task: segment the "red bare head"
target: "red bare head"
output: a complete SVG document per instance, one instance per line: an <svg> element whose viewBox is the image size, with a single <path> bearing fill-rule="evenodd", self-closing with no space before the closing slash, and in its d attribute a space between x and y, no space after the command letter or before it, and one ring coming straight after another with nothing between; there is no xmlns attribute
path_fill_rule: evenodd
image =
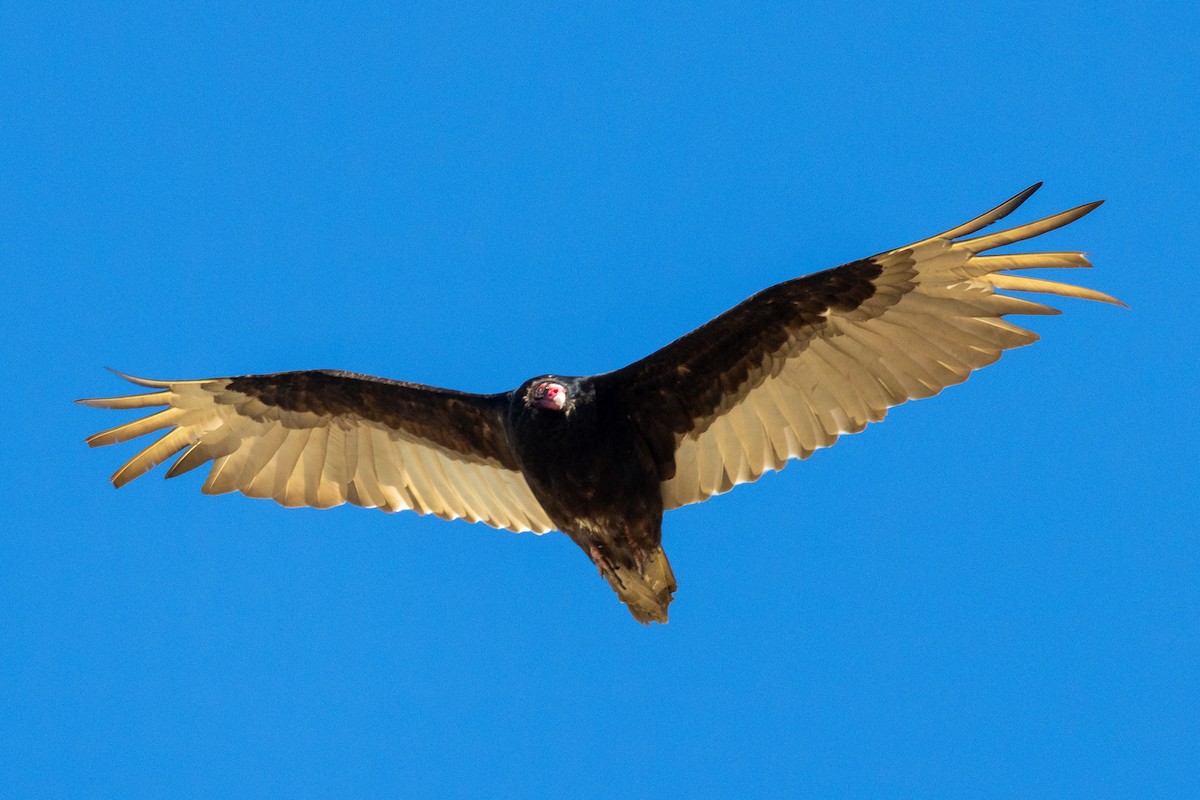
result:
<svg viewBox="0 0 1200 800"><path fill-rule="evenodd" d="M532 404L540 408L561 412L567 403L568 395L566 388L561 384L553 381L542 381L535 385L531 394Z"/></svg>

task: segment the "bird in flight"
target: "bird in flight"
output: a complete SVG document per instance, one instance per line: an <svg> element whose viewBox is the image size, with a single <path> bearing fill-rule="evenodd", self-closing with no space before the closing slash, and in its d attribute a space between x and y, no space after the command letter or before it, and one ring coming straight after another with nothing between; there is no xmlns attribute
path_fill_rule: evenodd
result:
<svg viewBox="0 0 1200 800"><path fill-rule="evenodd" d="M316 370L189 380L153 380L121 375L149 392L76 401L99 409L163 409L88 437L90 446L110 445L163 430L164 434L121 466L110 480L118 488L182 451L166 473L168 479L212 462L202 490L212 495L235 491L289 506L329 507L344 504L476 521L515 532L560 530L581 548L638 621L665 623L677 584L661 542L663 512L712 497L833 444L841 434L857 432L906 400L929 397L1038 336L1004 318L1011 314L1055 314L1048 306L1000 292L1030 292L1122 304L1106 294L1076 286L1012 273L1033 268L1090 267L1079 251L982 255L1073 223L1100 205L1098 201L1002 231L978 233L1014 211L1040 187L1038 183L977 218L920 242L772 286L652 354L619 370L591 376L541 375L510 391L486 396L340 371Z"/></svg>

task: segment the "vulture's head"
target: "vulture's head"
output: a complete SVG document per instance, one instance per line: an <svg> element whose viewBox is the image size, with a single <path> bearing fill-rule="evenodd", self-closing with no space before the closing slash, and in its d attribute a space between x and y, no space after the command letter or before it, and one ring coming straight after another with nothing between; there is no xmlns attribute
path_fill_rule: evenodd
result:
<svg viewBox="0 0 1200 800"><path fill-rule="evenodd" d="M552 379L548 378L534 381L531 385L526 397L526 404L531 407L538 408L552 412L563 412L568 409L570 397L567 386Z"/></svg>
<svg viewBox="0 0 1200 800"><path fill-rule="evenodd" d="M524 417L539 420L543 423L552 425L556 422L564 422L575 417L594 403L594 389L587 378L569 377L552 374L546 374L526 382L513 394L514 410Z"/></svg>

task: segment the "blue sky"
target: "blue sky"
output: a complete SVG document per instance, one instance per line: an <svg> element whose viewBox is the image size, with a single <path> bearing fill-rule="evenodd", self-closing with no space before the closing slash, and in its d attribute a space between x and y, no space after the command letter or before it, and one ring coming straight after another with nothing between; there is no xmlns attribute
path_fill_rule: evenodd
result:
<svg viewBox="0 0 1200 800"><path fill-rule="evenodd" d="M0 205L6 437L0 577L0 778L12 796L1011 797L1180 797L1200 790L1200 539L1197 532L1195 242L1200 234L1199 14L1181 4L1009 3L989 6L803 4L508 4L225 6L187 10L158 4L63 5L0 10ZM477 525L344 508L321 512L199 492L199 473L164 483L161 469L116 493L105 479L134 449L88 450L82 438L118 419L69 401L124 391L103 366L161 378L336 367L475 391L502 391L535 374L604 372L640 357L769 284L893 247L953 226L1040 179L1047 184L1017 215L1021 221L1102 197L1108 204L1042 246L1089 251L1098 267L1077 280L1123 298L1131 310L1063 300L1064 316L1028 320L1043 341L781 473L665 518L665 543L681 585L668 626L637 626L577 548L561 535L514 535Z"/></svg>

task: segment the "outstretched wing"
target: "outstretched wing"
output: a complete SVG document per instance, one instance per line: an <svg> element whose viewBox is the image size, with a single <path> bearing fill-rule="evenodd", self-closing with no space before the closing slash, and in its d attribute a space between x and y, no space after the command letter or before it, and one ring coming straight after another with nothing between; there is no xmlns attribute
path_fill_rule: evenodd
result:
<svg viewBox="0 0 1200 800"><path fill-rule="evenodd" d="M929 397L998 359L1002 351L1035 342L1037 335L1002 318L1009 314L1057 314L1056 309L995 291L1012 290L1119 303L1111 296L1071 285L1008 274L1012 270L1091 266L1081 252L1051 252L986 256L979 253L1039 235L1078 220L1101 203L1092 203L1004 231L964 239L1011 213L1040 187L1038 183L976 219L915 244L773 286L644 359L597 379L624 402L646 435L658 461L665 507L669 509L706 499L834 443L840 434L857 432L884 417L887 409L911 399Z"/></svg>
<svg viewBox="0 0 1200 800"><path fill-rule="evenodd" d="M503 430L504 395L478 395L342 372L304 371L187 381L162 381L123 376L132 383L157 390L129 396L80 400L83 405L115 409L138 409L165 406L163 410L88 437L90 446L113 444L161 430L167 433L125 463L111 478L118 488L183 450L166 474L168 479L212 461L203 492L215 494L237 491L252 497L271 498L286 506L332 507L346 502L391 511L410 509L448 519L461 518L515 531L548 532L553 526L519 471Z"/></svg>

